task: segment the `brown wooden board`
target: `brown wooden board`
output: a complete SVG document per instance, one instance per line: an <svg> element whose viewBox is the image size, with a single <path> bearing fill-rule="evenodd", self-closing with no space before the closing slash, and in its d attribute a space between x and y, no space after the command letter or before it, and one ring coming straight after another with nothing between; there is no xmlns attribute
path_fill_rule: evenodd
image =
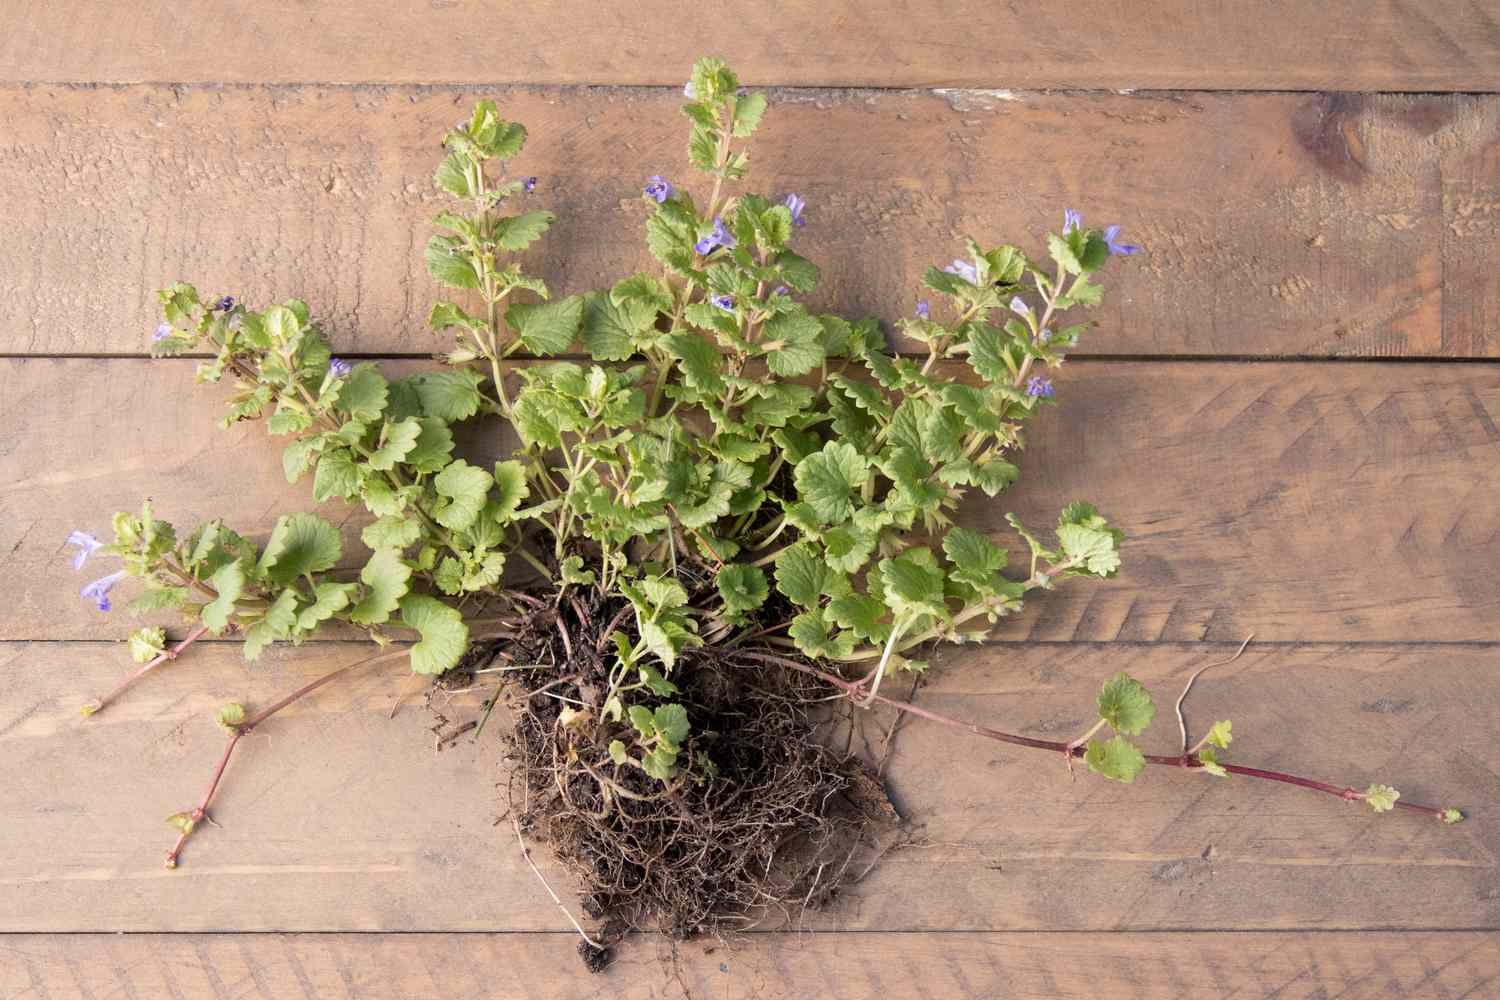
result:
<svg viewBox="0 0 1500 1000"><path fill-rule="evenodd" d="M492 83L661 84L679 88L697 54L722 54L751 82L811 85L1229 89L1500 90L1500 19L1482 2L1443 0L1417 5L1388 0L1279 5L1271 10L1254 4L1086 0L1055 7L968 3L926 7L887 0L787 0L764 4L689 5L667 2L570 4L556 0L519 7L498 1L371 6L347 0L309 6L276 2L231 10L207 0L194 0L167 8L16 4L0 19L0 81L286 83Z"/></svg>
<svg viewBox="0 0 1500 1000"><path fill-rule="evenodd" d="M1500 371L1479 365L1079 362L1064 366L1057 379L1059 407L1047 409L1029 425L1021 484L991 502L980 496L962 511L964 521L1017 545L1002 517L1009 510L1044 530L1072 500L1091 499L1127 532L1119 578L1101 584L1076 580L1038 597L997 635L1013 639L1104 641L1237 641L1253 631L1263 641L1495 641L1500 584L1493 571L1500 507L1492 501L1500 485ZM110 515L153 497L158 514L186 526L213 515L262 538L280 514L312 508L310 480L290 487L281 473L280 446L258 423L218 429L225 388L194 385L191 361L13 359L0 361L0 422L22 430L0 442L0 639L123 638L132 621L126 612L104 615L75 595L92 574L73 571L63 542L73 528L107 533ZM504 447L498 424L471 432L470 455L496 454ZM334 504L323 512L345 528L347 552L355 557L360 519Z"/></svg>
<svg viewBox="0 0 1500 1000"><path fill-rule="evenodd" d="M1183 1000L1240 993L1287 998L1487 996L1500 975L1500 938L1492 932L1412 933L1401 932L1232 934L1209 933L1051 935L976 933L917 936L896 933L749 935L726 942L673 943L656 935L632 939L605 973L591 977L572 955L573 936L564 934L238 935L20 935L0 938L0 996L68 1000L114 996L320 1000L355 996L372 1000L449 1000L454 997L542 1000L780 1000L897 997L918 1000L1001 997L1087 1000L1104 995L1128 1000Z"/></svg>
<svg viewBox="0 0 1500 1000"><path fill-rule="evenodd" d="M1104 355L1500 357L1500 169L1500 97L1279 94L1070 94L779 90L755 148L751 180L777 197L792 189L808 199L808 223L796 240L824 269L814 305L891 320L912 314L923 270L962 253L962 237L1019 242L1036 254L1069 205L1095 224L1118 223L1146 252L1106 269L1107 300L1084 350ZM599 286L653 263L644 251L642 182L658 172L686 184L685 127L676 90L362 87L35 87L0 89L0 203L8 206L6 239L0 242L0 354L143 354L159 318L152 290L180 278L257 303L302 296L351 353L429 353L447 344L425 326L437 289L420 262L431 215L448 204L431 185L441 135L480 95L493 95L533 136L513 170L541 178L527 205L555 209L561 220L527 260L559 293ZM234 65L201 37L186 52L211 51L215 66ZM111 32L110 50L131 50Z"/></svg>
<svg viewBox="0 0 1500 1000"><path fill-rule="evenodd" d="M1235 722L1231 761L1301 772L1353 786L1392 783L1410 800L1465 808L1472 819L1454 828L1405 811L1377 816L1363 806L1294 787L1154 767L1129 788L1085 773L1070 782L1062 760L910 719L898 734L886 774L894 803L911 822L910 845L890 853L828 912L793 913L793 927L869 931L1241 929L1488 928L1500 922L1499 828L1494 813L1500 781L1486 763L1495 736L1495 645L1275 645L1251 646L1239 661L1204 673L1185 708L1195 741L1215 718ZM361 644L319 642L245 665L233 644L210 643L138 686L122 702L85 722L76 707L128 669L117 647L96 643L0 643L0 931L559 930L568 926L523 862L504 815L503 705L477 743L465 738L435 754L434 718L400 666L352 677L295 704L241 745L211 812L217 823L194 836L175 872L161 866L174 834L163 818L196 803L226 737L211 720L216 706L235 699L252 708L365 653ZM1171 703L1191 672L1233 651L1229 644L1098 645L995 645L945 653L917 703L939 712L1046 739L1070 738L1088 727L1100 682L1123 668L1154 690L1160 711L1142 741L1149 753L1180 749ZM455 725L474 717L487 687L432 704ZM890 715L870 718L853 745L878 757ZM566 874L540 849L536 855L553 884L573 899ZM898 676L887 687L905 696L910 684Z"/></svg>

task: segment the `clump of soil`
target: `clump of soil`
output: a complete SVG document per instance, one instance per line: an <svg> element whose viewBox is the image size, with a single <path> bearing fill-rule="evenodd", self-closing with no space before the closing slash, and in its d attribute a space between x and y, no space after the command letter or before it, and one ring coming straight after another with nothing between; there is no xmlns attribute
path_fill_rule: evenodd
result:
<svg viewBox="0 0 1500 1000"><path fill-rule="evenodd" d="M503 638L476 642L460 671L471 678L486 665L546 664L546 668L498 671L513 724L507 737L514 766L506 789L511 812L528 836L546 844L579 883L585 913L603 926L602 939L608 946L630 929L655 927L676 938L744 929L761 922L791 922L803 908L820 906L867 871L898 837L899 819L874 772L861 760L830 745L839 720L826 707L831 688L797 671L737 659L736 653L754 646L707 646L684 653L671 676L680 692L658 700L685 705L694 730L679 759L691 769L665 785L633 766L612 764L607 749L612 738L632 743L630 727L600 717L614 654L609 632L633 629L634 619L617 600L596 593L551 606L540 601L509 622L515 630ZM579 954L593 972L607 965L609 954L580 941ZM564 726L564 709L589 713Z"/></svg>

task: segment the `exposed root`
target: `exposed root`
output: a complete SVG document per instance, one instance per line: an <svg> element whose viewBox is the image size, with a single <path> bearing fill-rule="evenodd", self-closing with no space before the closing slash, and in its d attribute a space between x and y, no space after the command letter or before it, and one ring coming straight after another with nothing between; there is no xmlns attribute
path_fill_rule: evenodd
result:
<svg viewBox="0 0 1500 1000"><path fill-rule="evenodd" d="M605 720L602 711L610 665L608 630L634 626L616 602L592 593L535 616L531 628L500 643L477 644L458 687L489 678L487 662L556 663L554 668L497 672L514 722L508 740L515 766L507 786L511 817L530 837L545 842L580 885L585 914L602 923L601 942L607 946L629 929L655 927L675 938L742 929L769 921L795 927L805 909L817 907L868 871L893 842L899 820L872 769L828 744L827 687L815 678L785 669L752 670L727 665L723 650L706 647L682 656L671 676L680 693L658 699L683 704L693 722L693 733L680 759L686 766L678 778L663 784L634 766L614 764L607 749L612 739L632 740L629 725ZM564 726L562 710L582 706L588 721ZM592 969L601 957L592 946L584 957Z"/></svg>

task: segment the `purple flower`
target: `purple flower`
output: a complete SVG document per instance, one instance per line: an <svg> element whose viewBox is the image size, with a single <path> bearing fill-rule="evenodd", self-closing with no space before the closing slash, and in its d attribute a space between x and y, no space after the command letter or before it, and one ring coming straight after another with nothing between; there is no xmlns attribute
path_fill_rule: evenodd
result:
<svg viewBox="0 0 1500 1000"><path fill-rule="evenodd" d="M785 296L790 295L790 289L784 285L778 285L773 291L772 295Z"/></svg>
<svg viewBox="0 0 1500 1000"><path fill-rule="evenodd" d="M1042 397L1051 398L1056 394L1051 381L1040 375L1033 375L1028 381L1026 387L1027 394L1033 397Z"/></svg>
<svg viewBox="0 0 1500 1000"><path fill-rule="evenodd" d="M695 251L700 255L706 255L718 248L733 249L736 245L736 239L725 229L721 217L715 217L713 230L695 244Z"/></svg>
<svg viewBox="0 0 1500 1000"><path fill-rule="evenodd" d="M1009 303L1010 310L1020 316L1029 316L1031 313L1031 307L1018 295L1012 298Z"/></svg>
<svg viewBox="0 0 1500 1000"><path fill-rule="evenodd" d="M797 226L801 226L805 224L805 220L802 215L803 210L806 204L804 199L794 193L789 193L786 197L784 201L785 206L790 210L792 220Z"/></svg>
<svg viewBox="0 0 1500 1000"><path fill-rule="evenodd" d="M1039 342L1044 345L1049 343L1053 336L1053 331L1049 328L1043 328L1038 335Z"/></svg>
<svg viewBox="0 0 1500 1000"><path fill-rule="evenodd" d="M725 311L733 311L734 307L734 298L730 295L724 294L711 297L710 302L716 307Z"/></svg>
<svg viewBox="0 0 1500 1000"><path fill-rule="evenodd" d="M1082 218L1080 213L1075 210L1069 208L1065 208L1064 213L1064 221L1063 234L1065 235L1082 227Z"/></svg>
<svg viewBox="0 0 1500 1000"><path fill-rule="evenodd" d="M108 596L109 592L118 582L126 577L127 573L122 570L93 581L79 591L82 598L96 601L100 611L110 612L112 606Z"/></svg>
<svg viewBox="0 0 1500 1000"><path fill-rule="evenodd" d="M977 270L974 264L960 259L955 259L951 264L943 269L947 273L953 274L962 278L972 284L978 284Z"/></svg>
<svg viewBox="0 0 1500 1000"><path fill-rule="evenodd" d="M534 191L538 181L537 176L529 176L522 179L522 187L524 192L529 194Z"/></svg>
<svg viewBox="0 0 1500 1000"><path fill-rule="evenodd" d="M664 202L673 196L675 189L671 182L659 175L653 175L644 189L645 196L652 198L659 204Z"/></svg>
<svg viewBox="0 0 1500 1000"><path fill-rule="evenodd" d="M86 560L99 548L105 544L89 533L75 530L68 537L65 544L79 547L72 560L74 570L81 570Z"/></svg>
<svg viewBox="0 0 1500 1000"><path fill-rule="evenodd" d="M236 301L233 296L224 296L215 304L214 309L227 313L233 309Z"/></svg>
<svg viewBox="0 0 1500 1000"><path fill-rule="evenodd" d="M329 376L336 378L341 378L349 375L352 370L352 364L337 358L331 358L329 365Z"/></svg>
<svg viewBox="0 0 1500 1000"><path fill-rule="evenodd" d="M915 313L918 318L925 320L930 318L930 308L929 303L925 300L921 300L916 304Z"/></svg>
<svg viewBox="0 0 1500 1000"><path fill-rule="evenodd" d="M172 335L173 327L169 324L163 321L155 330L152 338L154 342L158 342Z"/></svg>
<svg viewBox="0 0 1500 1000"><path fill-rule="evenodd" d="M696 99L695 89L692 80L689 80L684 86L683 91L683 95L689 99L692 100Z"/></svg>
<svg viewBox="0 0 1500 1000"><path fill-rule="evenodd" d="M1103 235L1110 255L1130 255L1138 252L1141 248L1135 245L1121 243L1116 240L1121 228L1117 225L1111 225L1106 228Z"/></svg>

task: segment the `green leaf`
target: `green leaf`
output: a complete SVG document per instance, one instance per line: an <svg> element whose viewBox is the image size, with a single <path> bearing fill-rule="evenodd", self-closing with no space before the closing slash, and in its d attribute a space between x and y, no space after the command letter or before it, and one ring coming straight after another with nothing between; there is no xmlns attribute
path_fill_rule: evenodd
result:
<svg viewBox="0 0 1500 1000"><path fill-rule="evenodd" d="M357 585L350 582L324 582L316 585L314 592L314 603L300 610L297 620L297 629L304 631L310 631L348 606Z"/></svg>
<svg viewBox="0 0 1500 1000"><path fill-rule="evenodd" d="M342 447L325 453L319 458L314 479L313 496L319 503L334 498L347 499L355 495L360 489L361 475L359 468L355 463L351 452Z"/></svg>
<svg viewBox="0 0 1500 1000"><path fill-rule="evenodd" d="M597 578L593 570L585 570L583 557L576 555L571 555L566 557L560 567L560 575L562 580L567 583L585 586L593 584Z"/></svg>
<svg viewBox="0 0 1500 1000"><path fill-rule="evenodd" d="M583 346L595 361L624 361L636 352L635 337L638 329L631 320L627 311L612 302L609 294L603 291L592 291L584 295L580 329Z"/></svg>
<svg viewBox="0 0 1500 1000"><path fill-rule="evenodd" d="M1072 503L1062 512L1057 533L1063 554L1075 562L1074 570L1102 577L1110 576L1118 570L1120 565L1119 546L1124 537L1122 532L1108 527L1106 520L1091 505L1084 503Z"/></svg>
<svg viewBox="0 0 1500 1000"><path fill-rule="evenodd" d="M783 550L775 559L775 575L778 590L794 603L804 608L815 608L823 596L829 571L827 566L807 543L799 543Z"/></svg>
<svg viewBox="0 0 1500 1000"><path fill-rule="evenodd" d="M334 404L336 408L358 421L372 423L380 419L388 402L389 383L374 364L363 361L355 366L350 374L344 377Z"/></svg>
<svg viewBox="0 0 1500 1000"><path fill-rule="evenodd" d="M1199 762L1206 773L1219 777L1229 777L1229 772L1219 763L1216 751L1211 748L1206 747L1199 750L1197 756Z"/></svg>
<svg viewBox="0 0 1500 1000"><path fill-rule="evenodd" d="M457 530L469 528L485 505L489 488L493 482L493 477L488 471L470 465L461 458L453 462L433 479L433 486L443 499L432 514L442 526Z"/></svg>
<svg viewBox="0 0 1500 1000"><path fill-rule="evenodd" d="M722 377L723 359L711 343L701 335L688 331L682 331L665 338L665 345L670 353L679 360L685 383L690 387L712 396L723 395L727 386Z"/></svg>
<svg viewBox="0 0 1500 1000"><path fill-rule="evenodd" d="M853 636L842 632L836 636L832 635L829 624L820 611L810 610L795 616L787 632L802 653L811 658L832 658L849 656L853 651Z"/></svg>
<svg viewBox="0 0 1500 1000"><path fill-rule="evenodd" d="M806 457L796 467L794 477L800 498L809 504L824 524L835 525L847 520L852 512L853 493L864 484L870 473L868 462L854 446L843 442L833 441L826 444L822 450Z"/></svg>
<svg viewBox="0 0 1500 1000"><path fill-rule="evenodd" d="M1083 758L1089 769L1109 779L1131 784L1146 765L1144 756L1136 746L1122 736L1118 735L1107 741L1090 740Z"/></svg>
<svg viewBox="0 0 1500 1000"><path fill-rule="evenodd" d="M536 240L548 229L555 219L555 215L549 211L532 211L513 217L498 220L495 227L495 240L502 249L513 252L523 250Z"/></svg>
<svg viewBox="0 0 1500 1000"><path fill-rule="evenodd" d="M717 588L727 611L733 614L759 608L770 594L764 572L759 567L738 563L729 563L719 570L716 579Z"/></svg>
<svg viewBox="0 0 1500 1000"><path fill-rule="evenodd" d="M1461 810L1451 807L1442 809L1439 817L1440 821L1446 825L1453 825L1463 821L1465 817Z"/></svg>
<svg viewBox="0 0 1500 1000"><path fill-rule="evenodd" d="M982 596L990 596L998 592L1004 582L999 575L1008 563L1008 552L985 536L966 528L955 526L943 539L943 550L954 568L950 575L953 579L973 587Z"/></svg>
<svg viewBox="0 0 1500 1000"><path fill-rule="evenodd" d="M384 443L370 455L367 461L370 468L380 471L392 470L412 452L422 432L422 424L415 418L407 418L398 422L386 425L386 434Z"/></svg>
<svg viewBox="0 0 1500 1000"><path fill-rule="evenodd" d="M628 760L628 756L625 745L622 741L616 739L611 741L608 747L608 751L613 762L618 765L624 764Z"/></svg>
<svg viewBox="0 0 1500 1000"><path fill-rule="evenodd" d="M469 182L470 176L468 168L469 160L457 151L446 156L441 162L434 176L434 181L437 187L461 199L471 199L475 193L471 188Z"/></svg>
<svg viewBox="0 0 1500 1000"><path fill-rule="evenodd" d="M1379 813L1393 810L1400 795L1399 791L1387 785L1379 784L1371 784L1364 794L1365 800L1374 812Z"/></svg>
<svg viewBox="0 0 1500 1000"><path fill-rule="evenodd" d="M201 620L217 634L225 629L236 609L235 603L243 591L246 581L245 571L241 563L237 560L224 565L210 577L210 584L217 593L217 597L202 608Z"/></svg>
<svg viewBox="0 0 1500 1000"><path fill-rule="evenodd" d="M128 650L135 663L146 664L165 651L166 638L164 629L157 627L149 627L136 630L129 635Z"/></svg>
<svg viewBox="0 0 1500 1000"><path fill-rule="evenodd" d="M666 704L656 708L653 714L653 723L656 734L675 747L680 745L690 733L690 721L686 710L681 704Z"/></svg>
<svg viewBox="0 0 1500 1000"><path fill-rule="evenodd" d="M892 559L882 559L879 565L881 585L887 605L901 618L924 613L945 619L948 613L944 601L944 575L931 551L924 547L913 547Z"/></svg>
<svg viewBox="0 0 1500 1000"><path fill-rule="evenodd" d="M1222 720L1214 722L1207 736L1207 742L1220 748L1228 748L1232 740L1232 724L1230 720Z"/></svg>
<svg viewBox="0 0 1500 1000"><path fill-rule="evenodd" d="M221 706L216 710L215 717L216 723L226 729L232 730L244 722L246 715L243 705L236 703L228 703Z"/></svg>
<svg viewBox="0 0 1500 1000"><path fill-rule="evenodd" d="M578 296L570 296L555 302L543 303L515 303L506 312L506 322L518 332L520 342L527 351L540 356L546 356L564 353L571 347L578 335L583 313L583 300Z"/></svg>
<svg viewBox="0 0 1500 1000"><path fill-rule="evenodd" d="M522 501L529 497L529 487L524 466L517 460L508 460L495 463L493 478L498 488L498 495L491 510L498 523L505 524L512 520Z"/></svg>
<svg viewBox="0 0 1500 1000"><path fill-rule="evenodd" d="M279 517L261 556L258 568L274 582L284 587L302 576L332 568L337 562L341 554L339 531L330 523L315 514L299 513Z"/></svg>
<svg viewBox="0 0 1500 1000"><path fill-rule="evenodd" d="M407 592L412 570L402 559L397 549L381 549L376 552L361 570L360 579L367 589L365 596L350 612L349 619L358 625L371 626L386 623L398 606L400 600Z"/></svg>
<svg viewBox="0 0 1500 1000"><path fill-rule="evenodd" d="M778 313L763 324L761 345L765 353L767 367L773 374L790 377L799 376L811 371L825 360L821 323L798 305L793 311Z"/></svg>
<svg viewBox="0 0 1500 1000"><path fill-rule="evenodd" d="M361 539L364 545L373 550L387 548L402 549L416 542L421 534L421 523L416 518L397 515L388 515L380 518L363 529Z"/></svg>
<svg viewBox="0 0 1500 1000"><path fill-rule="evenodd" d="M453 237L433 235L426 245L424 256L428 272L440 283L453 287L471 289L479 287L479 278L463 244Z"/></svg>
<svg viewBox="0 0 1500 1000"><path fill-rule="evenodd" d="M970 337L970 353L967 362L973 370L992 385L1008 385L1015 376L1006 361L1005 348L1006 338L1003 332L992 327L981 325L974 329Z"/></svg>
<svg viewBox="0 0 1500 1000"><path fill-rule="evenodd" d="M421 639L410 649L411 667L414 673L425 675L441 674L456 665L467 648L469 630L457 610L430 596L411 594L399 600L403 624L420 632Z"/></svg>
<svg viewBox="0 0 1500 1000"><path fill-rule="evenodd" d="M420 473L427 474L439 471L450 462L454 440L446 422L438 417L425 416L416 418L421 430L411 449L404 458L404 462Z"/></svg>
<svg viewBox="0 0 1500 1000"><path fill-rule="evenodd" d="M289 588L282 591L266 611L264 617L245 630L242 654L247 661L255 661L267 645L279 638L288 638L296 624L298 598L295 590Z"/></svg>
<svg viewBox="0 0 1500 1000"><path fill-rule="evenodd" d="M456 371L423 373L407 379L405 384L415 391L424 415L447 421L455 421L467 419L479 411L481 398L478 388L485 378L478 373L465 368Z"/></svg>
<svg viewBox="0 0 1500 1000"><path fill-rule="evenodd" d="M892 623L881 621L889 612L884 602L869 595L852 592L835 597L827 606L827 616L841 627L850 630L863 641L884 644L890 637Z"/></svg>
<svg viewBox="0 0 1500 1000"><path fill-rule="evenodd" d="M743 138L750 137L758 126L767 106L767 96L762 92L753 92L737 98L735 103L733 119L733 132L736 137Z"/></svg>
<svg viewBox="0 0 1500 1000"><path fill-rule="evenodd" d="M1099 716L1108 723L1118 732L1135 736L1147 728L1155 716L1155 707L1146 688L1123 671L1105 682L1097 699Z"/></svg>
<svg viewBox="0 0 1500 1000"><path fill-rule="evenodd" d="M316 436L296 439L288 444L283 452L283 472L288 483L296 483L308 470L317 456L322 440Z"/></svg>

